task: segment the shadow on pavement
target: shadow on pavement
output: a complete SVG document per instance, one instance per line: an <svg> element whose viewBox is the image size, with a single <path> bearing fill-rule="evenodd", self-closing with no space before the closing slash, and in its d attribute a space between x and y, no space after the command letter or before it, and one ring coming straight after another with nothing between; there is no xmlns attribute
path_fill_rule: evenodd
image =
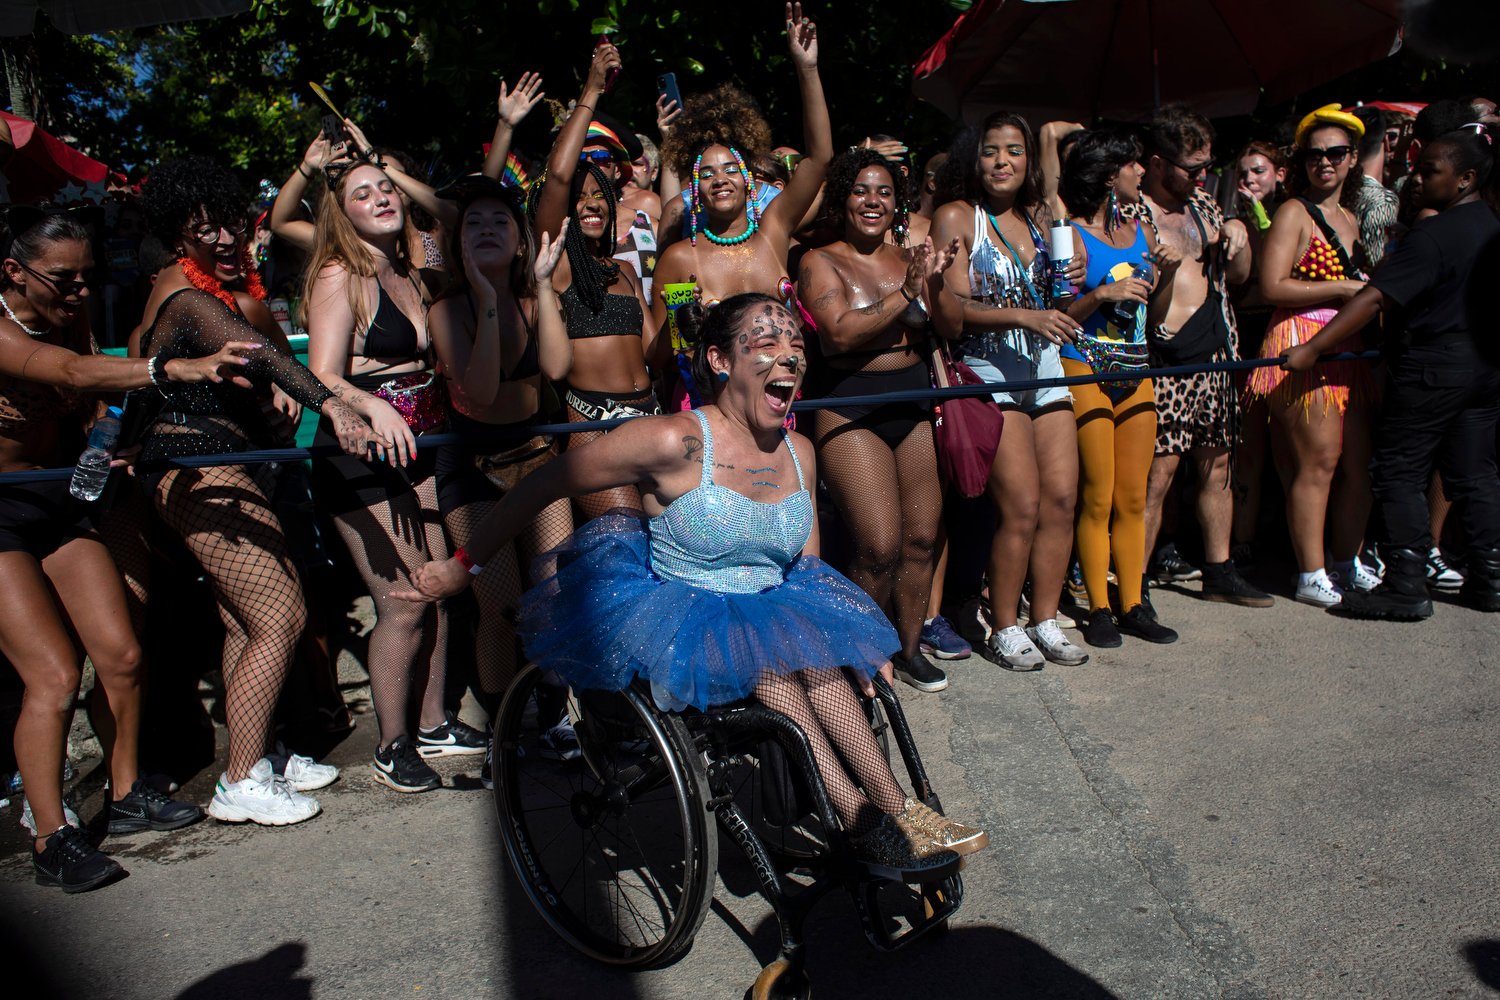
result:
<svg viewBox="0 0 1500 1000"><path fill-rule="evenodd" d="M1475 939L1465 944L1462 951L1477 979L1492 990L1500 993L1500 939Z"/></svg>
<svg viewBox="0 0 1500 1000"><path fill-rule="evenodd" d="M298 974L306 962L306 946L299 942L288 942L268 952L259 958L229 966L212 973L190 986L178 995L176 1000L231 1000L259 998L266 1000L312 1000L314 980Z"/></svg>

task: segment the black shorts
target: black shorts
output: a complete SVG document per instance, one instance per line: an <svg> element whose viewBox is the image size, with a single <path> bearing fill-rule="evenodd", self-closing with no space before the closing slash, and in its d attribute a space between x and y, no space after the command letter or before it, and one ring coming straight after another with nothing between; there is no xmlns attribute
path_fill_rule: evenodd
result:
<svg viewBox="0 0 1500 1000"><path fill-rule="evenodd" d="M926 390L931 388L930 368L926 360L919 360L908 367L890 370L845 370L825 366L820 379L823 398L831 398L876 395L905 390ZM931 414L931 400L911 400L891 403L832 408L831 412L848 420L855 426L872 431L893 451L918 425L929 421Z"/></svg>
<svg viewBox="0 0 1500 1000"><path fill-rule="evenodd" d="M500 488L476 466L475 459L479 456L491 456L514 452L518 458L531 458L526 446L535 436L533 419L506 424L487 424L454 411L450 415L450 430L461 438L458 442L441 446L437 453L436 470L439 509L444 516L455 510L473 503L484 501L498 501L503 496Z"/></svg>
<svg viewBox="0 0 1500 1000"><path fill-rule="evenodd" d="M0 551L27 551L39 562L73 539L86 536L94 531L99 505L79 501L70 494L67 480L0 485Z"/></svg>
<svg viewBox="0 0 1500 1000"><path fill-rule="evenodd" d="M340 452L337 456L315 459L313 467L317 507L335 516L393 501L413 492L414 484L434 474L438 449L431 445L424 446L419 434L416 458L404 467L392 467L388 461L365 460ZM338 439L327 416L320 419L314 439L314 445L338 445Z"/></svg>

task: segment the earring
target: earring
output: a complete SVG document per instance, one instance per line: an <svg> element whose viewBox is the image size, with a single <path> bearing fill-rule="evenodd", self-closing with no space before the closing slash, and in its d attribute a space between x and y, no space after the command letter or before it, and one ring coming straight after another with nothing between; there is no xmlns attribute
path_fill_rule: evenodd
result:
<svg viewBox="0 0 1500 1000"><path fill-rule="evenodd" d="M730 377L727 370L719 370L717 373L717 380L721 383L727 383Z"/></svg>
<svg viewBox="0 0 1500 1000"><path fill-rule="evenodd" d="M1109 204L1105 227L1107 233L1119 227L1122 222L1121 214L1115 189L1111 187L1109 193Z"/></svg>

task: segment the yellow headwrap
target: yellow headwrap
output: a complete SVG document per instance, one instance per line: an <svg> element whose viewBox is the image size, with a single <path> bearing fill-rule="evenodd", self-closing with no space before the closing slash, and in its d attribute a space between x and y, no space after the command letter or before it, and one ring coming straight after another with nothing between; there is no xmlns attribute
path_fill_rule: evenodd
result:
<svg viewBox="0 0 1500 1000"><path fill-rule="evenodd" d="M1358 117L1341 110L1339 104L1333 103L1319 108L1309 113L1299 122L1295 134L1295 142L1298 147L1304 147L1306 136L1317 127L1328 125L1341 127L1350 133L1355 144L1359 143L1364 134L1364 126Z"/></svg>

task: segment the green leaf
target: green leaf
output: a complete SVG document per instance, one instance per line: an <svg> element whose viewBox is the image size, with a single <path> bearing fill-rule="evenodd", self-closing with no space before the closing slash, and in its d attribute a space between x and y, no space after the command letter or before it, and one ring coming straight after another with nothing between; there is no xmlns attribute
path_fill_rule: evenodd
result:
<svg viewBox="0 0 1500 1000"><path fill-rule="evenodd" d="M610 34L618 31L619 29L617 22L609 18L598 18L592 21L590 32L595 35Z"/></svg>

